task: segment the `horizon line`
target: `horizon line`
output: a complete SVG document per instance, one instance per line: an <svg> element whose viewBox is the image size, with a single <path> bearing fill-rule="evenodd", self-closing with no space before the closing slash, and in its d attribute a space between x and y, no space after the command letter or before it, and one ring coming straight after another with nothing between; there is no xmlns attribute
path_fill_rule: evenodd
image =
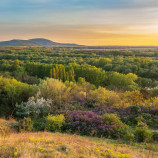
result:
<svg viewBox="0 0 158 158"><path fill-rule="evenodd" d="M14 38L9 40L3 40L5 41L0 40L0 42L6 42L14 40L22 40L27 41L33 39L42 39L49 40L53 42L67 44L75 44L80 46L81 47L87 47L85 46L92 47L158 47L158 45L87 45L75 43L68 43L55 41L47 38L37 37L39 38L33 38L25 39L21 39L17 38L19 39ZM5 46L0 46L0 47L4 47ZM18 47L17 45L16 47Z"/></svg>

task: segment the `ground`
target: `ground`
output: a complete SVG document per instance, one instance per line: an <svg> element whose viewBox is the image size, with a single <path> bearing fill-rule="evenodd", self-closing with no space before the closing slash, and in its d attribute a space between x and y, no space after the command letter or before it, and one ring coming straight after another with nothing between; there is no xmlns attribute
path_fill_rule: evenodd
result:
<svg viewBox="0 0 158 158"><path fill-rule="evenodd" d="M128 158L132 157L137 158L154 158L158 157L158 144L124 144L118 140L104 139L105 138L85 137L71 134L53 133L46 132L32 133L28 133L13 133L0 137L0 157L5 158L13 157L28 158L84 158L97 158L101 157L110 158Z"/></svg>

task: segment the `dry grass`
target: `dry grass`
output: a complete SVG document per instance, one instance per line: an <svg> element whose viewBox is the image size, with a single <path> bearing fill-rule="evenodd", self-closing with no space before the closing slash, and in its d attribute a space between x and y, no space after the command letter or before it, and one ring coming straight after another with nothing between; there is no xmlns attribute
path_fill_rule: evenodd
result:
<svg viewBox="0 0 158 158"><path fill-rule="evenodd" d="M149 150L141 147L141 145L136 147L129 145L121 144L117 143L113 143L106 139L86 137L83 137L75 135L56 133L40 132L38 133L14 133L4 137L2 135L0 138L0 157L3 158L17 157L22 158L78 158L99 158L103 157L108 158L128 158L132 157L136 158L154 158L158 157L158 153L152 151L154 150L148 144Z"/></svg>
<svg viewBox="0 0 158 158"><path fill-rule="evenodd" d="M18 132L17 131L16 127L18 124L15 120L11 119L7 120L0 118L0 136L5 137L12 133Z"/></svg>

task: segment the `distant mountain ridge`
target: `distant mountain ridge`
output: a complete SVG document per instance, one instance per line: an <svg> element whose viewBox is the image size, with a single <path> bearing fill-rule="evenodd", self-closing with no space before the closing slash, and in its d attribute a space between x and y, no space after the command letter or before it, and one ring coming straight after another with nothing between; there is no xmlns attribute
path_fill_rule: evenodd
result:
<svg viewBox="0 0 158 158"><path fill-rule="evenodd" d="M7 41L0 41L0 46L18 46L35 47L74 47L80 49L84 48L89 49L127 49L131 48L135 49L142 48L146 49L147 48L154 48L158 49L158 46L137 46L115 45L111 45L91 46L81 45L70 43L60 43L56 42L43 38L35 38L33 39L23 40L19 39L15 39Z"/></svg>
<svg viewBox="0 0 158 158"><path fill-rule="evenodd" d="M41 38L33 38L35 39L24 40L16 39L8 41L2 41L0 42L0 46L36 46L51 47L69 47L82 46L80 45L75 44L71 43L73 44L69 43L71 44L67 43L58 43L47 39Z"/></svg>
<svg viewBox="0 0 158 158"><path fill-rule="evenodd" d="M39 44L35 42L27 40L18 40L14 39L16 40L4 41L0 42L0 46L39 46Z"/></svg>

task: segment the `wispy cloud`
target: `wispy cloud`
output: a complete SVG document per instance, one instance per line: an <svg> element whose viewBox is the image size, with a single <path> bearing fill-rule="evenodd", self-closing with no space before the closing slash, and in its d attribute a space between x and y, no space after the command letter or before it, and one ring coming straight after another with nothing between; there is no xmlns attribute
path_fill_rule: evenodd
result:
<svg viewBox="0 0 158 158"><path fill-rule="evenodd" d="M78 42L84 44L83 42L88 43L88 41L93 44L97 41L101 41L102 43L107 42L111 43L110 41L116 43L120 37L120 41L130 41L135 38L135 42L137 38L138 40L144 42L143 38L149 37L150 41L153 38L155 41L158 33L158 0L98 0L100 1L92 0L15 0L1 0L0 9L0 40L4 40L14 38L28 38L33 36L35 37L39 36L52 39L60 41L65 40L69 41Z"/></svg>

